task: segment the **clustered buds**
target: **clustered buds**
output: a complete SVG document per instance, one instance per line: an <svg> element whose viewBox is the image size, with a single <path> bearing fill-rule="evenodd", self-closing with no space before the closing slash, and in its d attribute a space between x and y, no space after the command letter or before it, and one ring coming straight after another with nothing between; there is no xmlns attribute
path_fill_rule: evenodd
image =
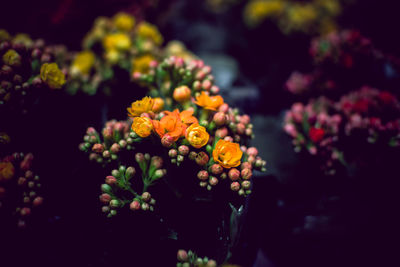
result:
<svg viewBox="0 0 400 267"><path fill-rule="evenodd" d="M102 133L103 141L102 141L98 132L92 127L88 128L84 137L84 142L79 145L79 148L83 151L89 154L89 159L95 161L99 163L111 162L113 160L117 160L120 153L125 150L131 150L133 143L141 139L133 132L129 132L129 126L128 122L111 120L112 121L107 122L105 128L103 128Z"/></svg>
<svg viewBox="0 0 400 267"><path fill-rule="evenodd" d="M32 169L33 155L30 153L26 154L20 153L15 153L0 160L0 209L7 207L15 210L15 214L18 218L18 227L26 227L26 221L30 214L39 206L43 204L43 197L39 194L41 186L39 175L35 175Z"/></svg>
<svg viewBox="0 0 400 267"><path fill-rule="evenodd" d="M207 257L202 258L198 256L193 252L191 250L187 251L182 249L177 251L177 258L178 262L176 266L179 267L216 267L217 265L216 261L211 259Z"/></svg>

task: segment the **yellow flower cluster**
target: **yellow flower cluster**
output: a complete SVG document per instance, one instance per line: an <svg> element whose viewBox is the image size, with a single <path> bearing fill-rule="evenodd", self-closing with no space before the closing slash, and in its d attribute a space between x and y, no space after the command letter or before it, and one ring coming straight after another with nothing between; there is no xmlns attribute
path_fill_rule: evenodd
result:
<svg viewBox="0 0 400 267"><path fill-rule="evenodd" d="M41 66L40 73L40 77L44 83L45 82L50 88L55 89L60 89L65 83L66 82L64 73L59 69L57 64L55 63L45 63Z"/></svg>

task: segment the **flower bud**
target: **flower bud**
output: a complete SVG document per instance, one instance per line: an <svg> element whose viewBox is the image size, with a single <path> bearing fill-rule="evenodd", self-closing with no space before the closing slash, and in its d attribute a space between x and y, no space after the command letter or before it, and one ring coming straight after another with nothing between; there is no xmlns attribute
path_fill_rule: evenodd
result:
<svg viewBox="0 0 400 267"><path fill-rule="evenodd" d="M116 154L120 151L120 147L119 144L115 143L111 146L110 151L115 154Z"/></svg>
<svg viewBox="0 0 400 267"><path fill-rule="evenodd" d="M139 210L141 206L139 201L135 200L131 202L130 205L130 209L134 211L137 210Z"/></svg>
<svg viewBox="0 0 400 267"><path fill-rule="evenodd" d="M157 170L156 170L154 174L154 178L157 179L162 178L164 175L165 177L166 171L165 169L159 169Z"/></svg>
<svg viewBox="0 0 400 267"><path fill-rule="evenodd" d="M99 198L102 203L108 204L111 200L112 199L110 195L106 193L103 193Z"/></svg>
<svg viewBox="0 0 400 267"><path fill-rule="evenodd" d="M186 101L190 100L191 96L191 91L187 86L183 85L183 86L178 87L174 89L173 96L174 100L181 103Z"/></svg>
<svg viewBox="0 0 400 267"><path fill-rule="evenodd" d="M238 191L240 188L240 184L237 182L232 182L231 185L231 190L236 191Z"/></svg>
<svg viewBox="0 0 400 267"><path fill-rule="evenodd" d="M169 157L174 158L177 156L177 150L175 149L170 149L168 153Z"/></svg>
<svg viewBox="0 0 400 267"><path fill-rule="evenodd" d="M220 138L224 138L226 137L228 133L228 129L225 127L218 129L215 134L216 136Z"/></svg>
<svg viewBox="0 0 400 267"><path fill-rule="evenodd" d="M112 189L110 185L106 184L102 184L101 187L102 192L104 192L108 193L112 191Z"/></svg>
<svg viewBox="0 0 400 267"><path fill-rule="evenodd" d="M184 156L188 154L189 152L189 147L185 145L182 145L178 147L178 150L180 154Z"/></svg>
<svg viewBox="0 0 400 267"><path fill-rule="evenodd" d="M251 169L245 168L241 171L241 174L242 178L247 180L251 178L252 177L252 173Z"/></svg>
<svg viewBox="0 0 400 267"><path fill-rule="evenodd" d="M188 156L190 160L195 160L197 156L197 153L193 151L192 150L189 154L189 156Z"/></svg>
<svg viewBox="0 0 400 267"><path fill-rule="evenodd" d="M221 126L225 124L227 120L226 114L222 112L218 112L216 113L215 113L213 117L213 121L215 122L217 126Z"/></svg>
<svg viewBox="0 0 400 267"><path fill-rule="evenodd" d="M110 206L113 208L115 208L119 207L121 203L120 202L120 201L116 199L112 199L110 202Z"/></svg>
<svg viewBox="0 0 400 267"><path fill-rule="evenodd" d="M157 156L153 156L151 159L151 165L153 165L156 169L160 169L162 167L163 163L163 159L161 157Z"/></svg>
<svg viewBox="0 0 400 267"><path fill-rule="evenodd" d="M209 176L208 172L206 170L202 170L200 171L199 171L197 175L198 179L200 179L200 180L204 181L208 180Z"/></svg>
<svg viewBox="0 0 400 267"><path fill-rule="evenodd" d="M144 161L145 159L143 154L141 153L137 153L136 152L135 157L136 162L140 163Z"/></svg>
<svg viewBox="0 0 400 267"><path fill-rule="evenodd" d="M214 186L218 184L218 179L217 178L212 176L212 177L209 178L209 181L210 185Z"/></svg>
<svg viewBox="0 0 400 267"><path fill-rule="evenodd" d="M143 192L141 196L143 200L143 201L148 202L149 202L151 198L151 194L148 192Z"/></svg>
<svg viewBox="0 0 400 267"><path fill-rule="evenodd" d="M230 171L229 169L228 175L231 180L234 181L238 180L240 176L240 171L238 169L234 168L233 167Z"/></svg>
<svg viewBox="0 0 400 267"><path fill-rule="evenodd" d="M98 153L102 153L104 150L104 146L101 144L94 144L92 148L92 151Z"/></svg>
<svg viewBox="0 0 400 267"><path fill-rule="evenodd" d="M31 214L31 209L27 207L25 207L20 210L20 215L23 216L27 216Z"/></svg>
<svg viewBox="0 0 400 267"><path fill-rule="evenodd" d="M188 255L186 251L184 250L178 250L177 257L178 260L181 261L187 261L188 257Z"/></svg>
<svg viewBox="0 0 400 267"><path fill-rule="evenodd" d="M218 175L222 173L223 171L223 167L221 165L217 164L213 164L211 167L211 173L216 174L214 175Z"/></svg>
<svg viewBox="0 0 400 267"><path fill-rule="evenodd" d="M39 197L35 197L33 201L33 206L36 207L42 205L43 201L43 197L37 196Z"/></svg>
<svg viewBox="0 0 400 267"><path fill-rule="evenodd" d="M253 147L251 147L247 149L247 154L250 156L254 156L255 158L258 154L258 152L257 148Z"/></svg>
<svg viewBox="0 0 400 267"><path fill-rule="evenodd" d="M171 138L171 136L167 134L163 136L161 140L161 142L163 146L169 148L167 147L171 147L174 143L174 140L172 136Z"/></svg>
<svg viewBox="0 0 400 267"><path fill-rule="evenodd" d="M203 166L207 164L209 160L209 156L204 152L202 151L198 153L195 160L198 165Z"/></svg>

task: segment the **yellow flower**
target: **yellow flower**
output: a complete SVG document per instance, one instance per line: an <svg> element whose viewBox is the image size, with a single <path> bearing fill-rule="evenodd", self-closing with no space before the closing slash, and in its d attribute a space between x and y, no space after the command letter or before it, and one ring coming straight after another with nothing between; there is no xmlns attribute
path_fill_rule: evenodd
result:
<svg viewBox="0 0 400 267"><path fill-rule="evenodd" d="M0 182L3 181L9 180L10 179L14 176L15 170L13 164L10 162L0 162Z"/></svg>
<svg viewBox="0 0 400 267"><path fill-rule="evenodd" d="M164 105L164 100L162 98L158 97L156 98L154 98L154 104L152 110L153 112L157 113L161 111L162 109L163 111Z"/></svg>
<svg viewBox="0 0 400 267"><path fill-rule="evenodd" d="M196 99L195 104L196 104L204 108L204 109L211 110L215 111L216 110L224 103L224 101L222 97L218 95L216 96L209 96L204 90L203 92L202 90L201 95L197 96Z"/></svg>
<svg viewBox="0 0 400 267"><path fill-rule="evenodd" d="M5 30L4 29L0 29L0 42L5 41L7 41L11 39L11 37L9 33Z"/></svg>
<svg viewBox="0 0 400 267"><path fill-rule="evenodd" d="M121 12L121 13L116 14L113 18L113 22L117 29L121 30L122 31L130 31L134 26L135 22L135 18L132 16L126 13Z"/></svg>
<svg viewBox="0 0 400 267"><path fill-rule="evenodd" d="M153 125L151 119L150 119L146 117L135 117L132 124L132 130L141 137L146 137L150 135L152 130L153 130Z"/></svg>
<svg viewBox="0 0 400 267"><path fill-rule="evenodd" d="M197 124L193 124L186 129L186 132L185 136L186 138L192 146L196 148L200 148L204 146L208 143L209 137L209 135L204 127L196 123Z"/></svg>
<svg viewBox="0 0 400 267"><path fill-rule="evenodd" d="M78 53L75 58L72 64L71 69L71 74L88 74L90 71L94 63L95 59L95 58L94 54L90 51L83 51L79 53Z"/></svg>
<svg viewBox="0 0 400 267"><path fill-rule="evenodd" d="M131 46L131 41L128 35L123 33L115 33L111 34L107 34L103 40L103 47L107 50L119 50L124 51L128 50Z"/></svg>
<svg viewBox="0 0 400 267"><path fill-rule="evenodd" d="M156 26L146 22L142 22L138 25L137 30L137 35L142 38L144 39L148 39L152 40L155 44L159 45L163 42L163 38Z"/></svg>
<svg viewBox="0 0 400 267"><path fill-rule="evenodd" d="M141 100L138 100L132 103L130 108L127 108L129 114L128 115L128 116L133 117L137 117L141 115L143 113L151 112L154 104L154 99L153 99L150 97L145 97Z"/></svg>
<svg viewBox="0 0 400 267"><path fill-rule="evenodd" d="M249 2L245 8L244 15L245 18L249 24L256 24L260 23L263 19L267 17L271 17L279 15L283 11L284 7L284 3L280 0L276 0L262 1L256 0L258 1L253 1Z"/></svg>
<svg viewBox="0 0 400 267"><path fill-rule="evenodd" d="M225 168L227 168L236 167L240 165L243 152L240 149L239 144L227 141L221 139L217 143L213 151L213 157L214 161L218 163Z"/></svg>
<svg viewBox="0 0 400 267"><path fill-rule="evenodd" d="M143 74L147 74L150 68L150 62L151 62L156 59L152 56L153 55L147 54L140 56L133 59L132 62L132 73L138 72Z"/></svg>
<svg viewBox="0 0 400 267"><path fill-rule="evenodd" d="M9 49L3 56L2 58L4 63L8 65L17 67L21 65L21 57L15 50L11 49Z"/></svg>
<svg viewBox="0 0 400 267"><path fill-rule="evenodd" d="M60 89L65 82L66 82L64 73L59 69L56 63L45 63L41 66L40 73L40 77L50 88L55 89Z"/></svg>

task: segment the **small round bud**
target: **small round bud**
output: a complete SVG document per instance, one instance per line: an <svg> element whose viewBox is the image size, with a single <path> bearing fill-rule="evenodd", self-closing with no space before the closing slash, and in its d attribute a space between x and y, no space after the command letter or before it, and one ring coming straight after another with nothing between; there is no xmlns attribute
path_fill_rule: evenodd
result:
<svg viewBox="0 0 400 267"><path fill-rule="evenodd" d="M185 145L182 145L178 147L178 150L180 154L184 156L188 154L189 152L189 147Z"/></svg>
<svg viewBox="0 0 400 267"><path fill-rule="evenodd" d="M231 190L236 191L238 191L240 188L240 184L237 182L232 182L231 185Z"/></svg>
<svg viewBox="0 0 400 267"><path fill-rule="evenodd" d="M229 178L233 181L237 181L240 177L240 171L237 169L235 168L233 168L229 170L228 174Z"/></svg>
<svg viewBox="0 0 400 267"><path fill-rule="evenodd" d="M130 205L130 209L134 211L137 210L139 210L141 206L139 201L135 200L131 202Z"/></svg>
<svg viewBox="0 0 400 267"><path fill-rule="evenodd" d="M209 176L208 172L206 170L202 170L200 171L199 171L197 175L198 179L200 179L200 180L204 181L208 180Z"/></svg>

